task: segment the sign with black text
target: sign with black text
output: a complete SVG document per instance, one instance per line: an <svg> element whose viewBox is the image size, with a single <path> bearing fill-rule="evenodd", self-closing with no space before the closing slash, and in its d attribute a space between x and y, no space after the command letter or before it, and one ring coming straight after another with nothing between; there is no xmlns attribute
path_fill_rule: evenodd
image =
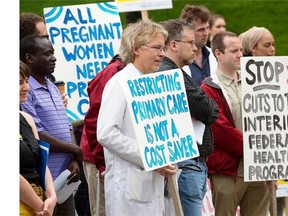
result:
<svg viewBox="0 0 288 216"><path fill-rule="evenodd" d="M269 180L288 179L288 56L283 56L279 57L241 57L242 96L242 112L244 151L244 181L262 181Z"/></svg>

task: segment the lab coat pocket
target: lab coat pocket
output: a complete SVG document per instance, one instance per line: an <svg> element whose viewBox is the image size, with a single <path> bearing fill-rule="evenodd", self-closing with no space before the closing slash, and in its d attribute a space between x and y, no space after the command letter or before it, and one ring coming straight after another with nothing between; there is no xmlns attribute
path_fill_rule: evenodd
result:
<svg viewBox="0 0 288 216"><path fill-rule="evenodd" d="M127 177L126 182L127 182L125 190L125 196L127 200L133 200L137 202L141 202L144 203L148 202L152 202L153 189L152 188L152 172L147 172L144 170L137 169L133 168L128 168Z"/></svg>

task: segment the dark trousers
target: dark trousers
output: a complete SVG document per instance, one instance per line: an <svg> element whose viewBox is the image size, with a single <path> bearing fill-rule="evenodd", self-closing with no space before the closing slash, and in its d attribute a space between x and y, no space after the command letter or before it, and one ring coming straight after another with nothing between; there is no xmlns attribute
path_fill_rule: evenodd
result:
<svg viewBox="0 0 288 216"><path fill-rule="evenodd" d="M83 165L81 162L80 167L80 177L81 183L78 188L74 196L75 206L78 216L91 216L90 209L88 193L88 187L85 176L83 170ZM80 144L82 133L83 126L82 125L77 128L74 128L74 134L77 145L81 145Z"/></svg>
<svg viewBox="0 0 288 216"><path fill-rule="evenodd" d="M74 197L72 193L71 195L66 201L61 204L56 204L55 208L54 209L53 216L75 216L75 208Z"/></svg>

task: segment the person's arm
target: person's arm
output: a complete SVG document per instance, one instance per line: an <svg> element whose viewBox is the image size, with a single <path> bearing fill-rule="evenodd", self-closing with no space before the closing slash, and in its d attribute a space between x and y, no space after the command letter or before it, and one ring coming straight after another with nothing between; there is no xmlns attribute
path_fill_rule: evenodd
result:
<svg viewBox="0 0 288 216"><path fill-rule="evenodd" d="M45 216L45 214L52 215L57 202L57 198L55 190L52 176L49 168L47 167L46 166L46 172L45 177L46 189L45 194L46 200L44 201L44 205L43 212Z"/></svg>
<svg viewBox="0 0 288 216"><path fill-rule="evenodd" d="M41 124L41 120L38 116L36 111L35 108L37 102L32 99L36 96L32 92L31 94L29 93L27 100L24 104L21 104L22 109L32 117L37 127L38 134L40 139L50 144L50 151L55 152L63 153L72 154L74 158L75 159L82 162L82 152L79 146L77 145L72 145L55 137L44 131L44 129L42 125Z"/></svg>
<svg viewBox="0 0 288 216"><path fill-rule="evenodd" d="M42 205L42 207L40 211L37 209L35 209L37 213L42 212L45 214L47 211L49 216L53 214L53 211L57 201L57 197L55 192L53 180L52 176L48 167L46 167L45 181L46 187L45 195L46 199L44 203L44 206L42 201L41 199ZM39 138L36 126L34 121L32 117L28 113L22 112L21 112L31 127L32 130L36 139L40 139ZM20 185L25 185L21 187L23 187L28 183L31 189L34 191L28 182L24 177L20 175ZM24 196L27 195L26 194L25 190L24 192L23 190ZM24 198L25 200L26 198L24 197Z"/></svg>
<svg viewBox="0 0 288 216"><path fill-rule="evenodd" d="M81 159L76 157L76 159L74 155L73 156L73 157L68 167L68 168L71 173L68 177L67 179L71 179L68 181L68 185L69 184L73 182L77 182L76 181L80 180L80 167L83 159L83 155L82 155ZM72 145L75 145L79 147L81 151L81 155L82 153L82 152L81 148L77 145L76 140L73 129L70 130L71 137L71 141Z"/></svg>
<svg viewBox="0 0 288 216"><path fill-rule="evenodd" d="M83 159L82 151L78 145L72 143L72 144L67 143L43 131L38 133L41 140L48 142L50 145L50 150L54 152L59 152L63 153L72 154L74 159L81 163Z"/></svg>
<svg viewBox="0 0 288 216"><path fill-rule="evenodd" d="M228 118L228 114L226 108L225 110L225 106L227 106L229 110L228 103L224 104L220 97L222 93L218 91L214 90L206 85L201 85L201 87L207 95L211 98L217 103L219 111L219 116L215 122L211 124L211 127L213 131L214 141L215 147L216 147L234 156L239 158L243 158L243 136L242 132L233 126L230 119Z"/></svg>
<svg viewBox="0 0 288 216"><path fill-rule="evenodd" d="M72 154L74 158L76 158L77 161L82 162L82 152L80 148L76 143L74 134L73 130L70 131L72 143L73 145L67 143L59 139L52 136L45 132L37 132L37 128L32 116L27 113L23 112L21 112L31 127L33 132L36 139L40 139L49 143L50 145L50 149L51 151L67 153ZM55 144L56 142L56 146Z"/></svg>
<svg viewBox="0 0 288 216"><path fill-rule="evenodd" d="M80 178L80 167L79 167L83 160L83 156L81 148L75 143L75 138L73 134L73 130L71 130L71 134L72 144L67 143L45 132L39 132L39 136L41 140L48 142L50 145L50 150L54 152L60 152L70 154L72 154L73 157L68 168L71 172L67 179L71 178L75 173L76 175L69 182L69 183L78 181Z"/></svg>
<svg viewBox="0 0 288 216"><path fill-rule="evenodd" d="M39 134L38 136L37 128L32 116L25 112L21 111L20 112L24 117L31 127L34 135L36 139L39 139Z"/></svg>
<svg viewBox="0 0 288 216"><path fill-rule="evenodd" d="M42 200L40 199L31 186L27 180L20 174L19 173L20 187L20 200L27 205L32 208L35 212L39 212L42 211L44 205Z"/></svg>
<svg viewBox="0 0 288 216"><path fill-rule="evenodd" d="M141 157L137 141L122 132L123 128L123 123L125 116L125 112L128 108L126 106L126 101L124 93L120 85L117 80L113 80L114 76L106 85L104 89L102 97L102 101L99 113L97 125L97 138L100 144L114 154L121 158L139 166L143 167L143 163ZM133 126L131 121L130 129L133 130Z"/></svg>
<svg viewBox="0 0 288 216"><path fill-rule="evenodd" d="M185 86L188 102L191 117L192 117L200 121L206 125L210 125L211 123L215 122L218 117L219 113L216 102L207 96L203 90L199 88L189 75L186 74L186 73L182 73L184 74L184 78Z"/></svg>
<svg viewBox="0 0 288 216"><path fill-rule="evenodd" d="M96 75L90 83L87 89L88 94L90 106L86 114L84 121L85 126L83 129L88 143L91 149L93 149L93 153L95 153L95 164L97 169L98 169L102 176L104 176L105 170L105 163L103 147L97 140L97 135L96 130L97 132L98 117L101 104L103 91L106 84L119 70L123 68L123 67L118 68L119 63L116 59L116 62L111 63L102 71Z"/></svg>

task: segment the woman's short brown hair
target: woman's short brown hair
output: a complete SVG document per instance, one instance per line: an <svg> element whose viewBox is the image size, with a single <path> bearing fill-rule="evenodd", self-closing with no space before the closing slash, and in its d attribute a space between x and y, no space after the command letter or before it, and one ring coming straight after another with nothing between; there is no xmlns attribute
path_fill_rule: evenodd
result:
<svg viewBox="0 0 288 216"><path fill-rule="evenodd" d="M28 66L23 62L20 60L20 75L23 77L29 77L30 75L30 70Z"/></svg>

